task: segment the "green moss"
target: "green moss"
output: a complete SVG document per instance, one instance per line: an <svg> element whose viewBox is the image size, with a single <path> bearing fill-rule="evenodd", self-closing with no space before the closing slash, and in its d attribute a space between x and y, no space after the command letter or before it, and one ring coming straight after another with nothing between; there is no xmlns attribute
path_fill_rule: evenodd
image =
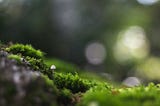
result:
<svg viewBox="0 0 160 106"><path fill-rule="evenodd" d="M120 102L121 101L117 99L116 96L112 96L110 95L106 92L102 92L97 91L95 92L94 92L90 93L92 92L87 93L82 97L82 101L77 105L80 106L127 106L129 105L124 105ZM133 106L132 104L131 106Z"/></svg>
<svg viewBox="0 0 160 106"><path fill-rule="evenodd" d="M38 59L31 57L28 56L26 57L25 58L29 64L30 67L36 71L40 71L42 73L46 75L51 79L53 79L53 70L49 70L51 69L44 63L43 59Z"/></svg>
<svg viewBox="0 0 160 106"><path fill-rule="evenodd" d="M13 59L17 61L19 63L21 63L21 56L12 54L8 55L9 60L10 59Z"/></svg>
<svg viewBox="0 0 160 106"><path fill-rule="evenodd" d="M66 89L62 89L62 91L61 89L59 93L58 100L59 104L65 104L65 106L69 106L73 103L72 102L73 95L70 90Z"/></svg>
<svg viewBox="0 0 160 106"><path fill-rule="evenodd" d="M98 104L98 106L130 106L128 105L137 106L158 106L160 105L159 100L160 102L160 90L158 86L153 84L149 84L148 86L142 86L130 88L123 88L117 89L119 88L109 90L105 89L97 89L97 88L93 90L89 90L83 97L81 103L80 102L79 106L87 106L93 103Z"/></svg>
<svg viewBox="0 0 160 106"><path fill-rule="evenodd" d="M35 70L47 70L47 66L44 64L43 59L37 59L32 57L26 56L25 59L29 62L31 67Z"/></svg>
<svg viewBox="0 0 160 106"><path fill-rule="evenodd" d="M10 53L10 56L9 54L8 58L13 59L14 59L20 63L21 61L24 64L28 65L31 68L36 71L39 71L46 75L47 75L51 78L54 78L52 77L53 73L49 68L44 62L43 57L44 57L44 53L39 50L34 49L31 45L15 44L12 45L4 49L6 50L6 51ZM21 59L22 57L23 61Z"/></svg>
<svg viewBox="0 0 160 106"><path fill-rule="evenodd" d="M30 105L39 106L75 106L77 102L79 106L130 106L128 105L137 106L160 106L160 85L155 85L152 83L147 86L141 86L130 88L114 88L106 82L102 82L102 80L97 80L96 76L91 77L87 77L87 79L81 78L77 73L73 73L77 70L76 66L64 62L56 61L48 61L47 66L43 60L44 54L39 50L34 49L31 45L14 44L10 46L5 49L9 53L8 58L13 59L22 64L28 63L27 65L34 70L41 73L38 77L33 78L24 72L27 68L19 65L17 66L23 67L21 71L17 74L22 74L21 72L22 70L25 79L25 77L29 78L26 83L22 78L22 83L17 83L13 81L13 77L14 73L9 73L11 68L6 69L1 67L2 71L0 69L0 91L4 91L0 95L0 99L5 99L7 105L13 104L13 106L18 106L16 105L23 106L21 105L28 106L32 106ZM49 66L53 64L57 67L56 71L60 71L59 73L55 72L53 74L53 70L49 70ZM15 98L21 90L25 92L25 96L24 94L23 97ZM20 91L16 88L21 87ZM9 64L12 66L12 62ZM16 99L20 102L15 101ZM65 73L70 72L72 73Z"/></svg>
<svg viewBox="0 0 160 106"><path fill-rule="evenodd" d="M55 87L53 80L49 79L48 76L44 75L42 75L42 77L44 80L46 84L46 85L51 86L55 89L56 89L56 85ZM57 91L56 90L56 92L57 92Z"/></svg>
<svg viewBox="0 0 160 106"><path fill-rule="evenodd" d="M74 75L70 73L66 74L59 73L55 73L54 76L54 81L56 85L59 89L65 89L63 88L69 89L74 93L80 92L84 92L89 89L90 85L90 82L88 82L84 80L83 80L80 78L79 77L77 74Z"/></svg>
<svg viewBox="0 0 160 106"><path fill-rule="evenodd" d="M109 81L108 80L100 75L101 74L94 73L91 71L85 70L81 70L83 69L77 68L79 67L74 64L70 63L60 60L53 58L45 58L44 61L45 63L48 67L54 64L56 66L56 70L54 71L58 72L67 73L71 73L75 74L73 73L77 72L81 78L88 79L93 79L101 81L107 81L105 80Z"/></svg>
<svg viewBox="0 0 160 106"><path fill-rule="evenodd" d="M78 74L73 74L69 73L65 74L61 73L55 73L54 76L54 82L56 86L60 89L64 89L65 88L71 90L71 92L76 93L81 92L85 92L91 88L92 87L96 86L100 85L99 86L103 85L103 86L107 87L109 86L105 83L94 81L92 79L92 81L87 79L83 79L78 76Z"/></svg>
<svg viewBox="0 0 160 106"><path fill-rule="evenodd" d="M53 71L48 68L50 67L46 67L48 66L43 62L43 59L38 59L31 57L27 56L25 57L21 57L21 55L11 54L9 54L8 57L9 59L13 59L17 61L18 63L22 64L26 64L31 68L36 71L39 71L44 74L50 76L48 77L53 79Z"/></svg>
<svg viewBox="0 0 160 106"><path fill-rule="evenodd" d="M31 45L16 44L12 45L6 48L6 51L10 52L14 54L21 54L23 56L27 56L32 57L38 59L43 58L44 54L44 53L39 50L34 49Z"/></svg>

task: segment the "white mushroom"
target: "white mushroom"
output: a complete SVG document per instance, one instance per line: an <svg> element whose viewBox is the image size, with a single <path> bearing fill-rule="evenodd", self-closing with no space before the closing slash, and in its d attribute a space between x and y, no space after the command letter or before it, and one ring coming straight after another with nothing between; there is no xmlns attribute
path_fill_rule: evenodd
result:
<svg viewBox="0 0 160 106"><path fill-rule="evenodd" d="M57 69L56 68L56 66L55 65L51 65L50 69L53 70Z"/></svg>

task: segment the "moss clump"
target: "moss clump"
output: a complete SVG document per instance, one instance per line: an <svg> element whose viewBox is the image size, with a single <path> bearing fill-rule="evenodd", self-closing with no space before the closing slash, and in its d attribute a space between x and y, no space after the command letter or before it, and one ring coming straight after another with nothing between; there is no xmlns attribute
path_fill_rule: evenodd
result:
<svg viewBox="0 0 160 106"><path fill-rule="evenodd" d="M87 79L87 81L80 78L79 77L77 74L74 75L70 73L66 74L60 73L55 73L54 76L54 82L59 89L65 89L63 88L69 89L74 93L80 92L84 92L89 89L89 88L91 85L91 84Z"/></svg>
<svg viewBox="0 0 160 106"><path fill-rule="evenodd" d="M33 69L33 70L42 72L43 74L47 75L51 78L53 78L52 74L54 73L49 69L49 67L44 63L43 56L44 58L44 53L39 50L34 49L31 45L16 44L12 44L12 45L4 49L8 52L9 52L8 58L12 59L16 59L15 60L19 62L17 63L21 63L28 66Z"/></svg>
<svg viewBox="0 0 160 106"><path fill-rule="evenodd" d="M30 67L32 69L36 71L39 71L46 75L50 76L51 79L51 75L53 78L52 74L53 74L52 70L49 70L49 66L48 68L47 66L43 61L43 59L38 59L31 57L28 56L24 57L23 55L23 57L20 55L13 54L9 54L7 57L10 59L16 60L18 64L25 65L26 67L26 65Z"/></svg>
<svg viewBox="0 0 160 106"><path fill-rule="evenodd" d="M27 56L26 58L25 56L26 61L28 62L30 67L35 70L39 71L44 74L46 75L51 79L53 79L53 71L51 70L50 69L44 62L43 59L38 59L31 57Z"/></svg>
<svg viewBox="0 0 160 106"><path fill-rule="evenodd" d="M21 63L21 56L16 55L12 54L8 55L9 60L10 59L13 59L17 61L19 63Z"/></svg>
<svg viewBox="0 0 160 106"><path fill-rule="evenodd" d="M71 92L76 93L81 92L85 92L91 88L92 87L96 86L100 85L98 86L102 85L108 88L108 85L105 83L101 83L94 81L89 80L87 79L83 79L79 77L77 73L73 75L74 74L69 73L65 74L61 73L55 73L54 76L54 82L56 86L60 89L64 89L65 88L71 90Z"/></svg>
<svg viewBox="0 0 160 106"><path fill-rule="evenodd" d="M25 58L27 62L28 60L28 62L33 69L36 70L47 70L48 69L47 65L43 62L43 59L37 59L32 57L26 56Z"/></svg>
<svg viewBox="0 0 160 106"><path fill-rule="evenodd" d="M6 48L6 51L9 52L13 53L14 54L20 54L24 56L34 57L34 58L38 59L43 58L44 54L44 53L39 50L34 49L31 45L16 44L15 44L13 45L12 45Z"/></svg>
<svg viewBox="0 0 160 106"><path fill-rule="evenodd" d="M95 104L99 106L131 106L129 105L136 106L159 106L160 104L160 91L159 86L155 85L151 83L147 86L141 86L130 88L123 88L117 89L119 88L109 90L105 89L97 89L87 91L87 93L85 93L79 106L87 106L93 104Z"/></svg>

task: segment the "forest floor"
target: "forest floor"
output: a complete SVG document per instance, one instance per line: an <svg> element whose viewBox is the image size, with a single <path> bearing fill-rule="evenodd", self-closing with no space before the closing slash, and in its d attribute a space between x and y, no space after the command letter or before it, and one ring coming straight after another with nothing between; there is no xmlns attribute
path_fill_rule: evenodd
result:
<svg viewBox="0 0 160 106"><path fill-rule="evenodd" d="M44 54L42 51L34 49L31 45L15 44L0 44L0 106L130 106L128 105L135 106L160 106L160 85L158 84L156 85L152 83L148 84L147 86L141 85L133 87L115 86L110 82L102 79L97 76L93 73L87 73L81 70L75 66L71 64L54 59L49 59L45 58ZM88 76L87 77L83 77L84 74Z"/></svg>

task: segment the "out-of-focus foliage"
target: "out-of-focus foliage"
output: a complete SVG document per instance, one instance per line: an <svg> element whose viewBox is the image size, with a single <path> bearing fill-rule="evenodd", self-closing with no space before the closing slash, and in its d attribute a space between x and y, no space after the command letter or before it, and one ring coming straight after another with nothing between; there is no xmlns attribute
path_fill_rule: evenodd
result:
<svg viewBox="0 0 160 106"><path fill-rule="evenodd" d="M152 80L156 82L158 82L159 79L160 81L160 75L159 77L160 70L159 72L160 66L160 61L159 57L149 57L149 58L142 62L141 64L137 65L137 67L135 68L137 76L141 77L147 80L148 79Z"/></svg>
<svg viewBox="0 0 160 106"><path fill-rule="evenodd" d="M147 86L146 87L142 86L131 88L114 89L110 90L96 88L96 90L89 90L84 96L82 100L82 101L79 106L87 106L85 105L94 106L107 106L105 105L114 106L126 106L130 105L137 106L149 106L151 105L156 106L160 105L159 102L160 97L159 96L160 92L159 89L159 85L155 85L152 83Z"/></svg>
<svg viewBox="0 0 160 106"><path fill-rule="evenodd" d="M139 67L139 64L143 65L143 61L147 60L151 57L159 57L160 52L160 44L159 39L160 27L159 20L160 16L159 14L160 4L158 0L99 0L101 1L93 0L26 0L0 0L0 39L4 42L12 41L13 42L22 42L27 44L31 44L47 53L47 56L61 59L72 62L80 67L84 68L86 70L92 70L99 74L103 74L105 77L112 76L114 80L122 81L126 78L131 76L140 77L137 71L134 67ZM153 80L153 78L149 77L142 77L148 80ZM154 70L153 67L149 67L151 71ZM154 80L160 80L155 78Z"/></svg>

